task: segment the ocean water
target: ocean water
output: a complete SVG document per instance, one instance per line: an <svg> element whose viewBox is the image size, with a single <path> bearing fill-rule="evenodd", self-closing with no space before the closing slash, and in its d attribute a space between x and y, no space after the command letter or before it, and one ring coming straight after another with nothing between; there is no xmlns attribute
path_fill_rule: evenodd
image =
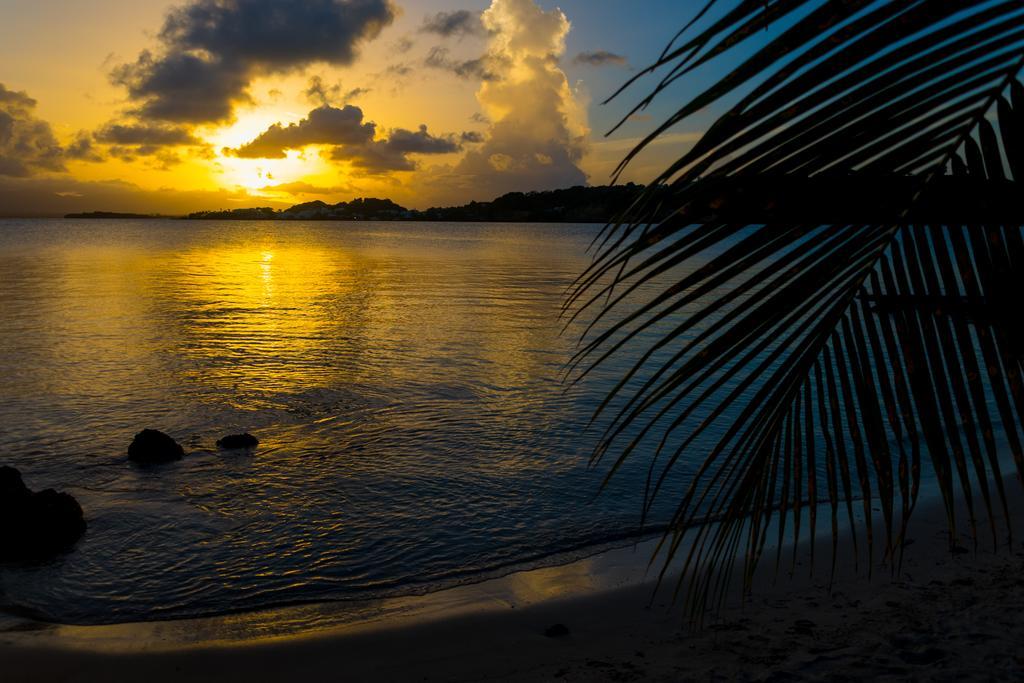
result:
<svg viewBox="0 0 1024 683"><path fill-rule="evenodd" d="M626 366L617 360L573 387L561 377L581 330L558 320L566 288L590 261L586 249L599 225L4 220L0 226L0 461L20 468L29 487L65 489L80 499L89 529L73 551L41 566L0 568L0 602L62 622L97 623L194 616L317 600L342 600L433 589L507 567L630 537L638 532L646 464L638 457L599 492L606 465L588 466L597 433L586 426L593 410ZM188 456L179 463L147 468L128 463L125 451L134 433L146 427L165 430L185 446ZM262 441L255 454L218 453L217 437L248 430ZM669 509L659 506L649 524L663 522Z"/></svg>

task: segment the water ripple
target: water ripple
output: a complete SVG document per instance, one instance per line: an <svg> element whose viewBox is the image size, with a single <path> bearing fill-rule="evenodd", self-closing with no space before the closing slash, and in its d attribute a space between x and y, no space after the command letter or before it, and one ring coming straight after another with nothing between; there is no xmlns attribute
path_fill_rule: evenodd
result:
<svg viewBox="0 0 1024 683"><path fill-rule="evenodd" d="M587 466L594 436L582 427L620 369L611 367L568 393L559 378L579 330L560 335L559 311L565 289L588 261L584 250L597 226L395 224L0 221L0 438L1 460L22 469L30 486L65 488L81 499L90 530L73 552L43 566L0 569L3 599L62 621L87 623L177 617L320 599L362 597L454 581L488 569L635 532L643 470L627 469L606 494L594 499L601 476ZM176 437L190 454L182 462L157 469L137 468L124 459L127 442L142 427L160 428ZM222 434L251 430L262 442L255 455L217 453L214 443Z"/></svg>

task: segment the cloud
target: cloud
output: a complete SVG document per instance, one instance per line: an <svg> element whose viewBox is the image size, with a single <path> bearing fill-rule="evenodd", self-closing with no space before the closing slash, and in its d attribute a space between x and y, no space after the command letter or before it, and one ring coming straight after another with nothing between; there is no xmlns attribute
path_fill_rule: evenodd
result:
<svg viewBox="0 0 1024 683"><path fill-rule="evenodd" d="M235 105L250 100L248 85L258 76L290 72L318 62L340 65L352 64L361 43L374 38L396 17L396 10L389 0L193 0L170 11L159 34L160 52L143 51L134 62L115 67L110 74L113 82L126 88L135 105L135 113L143 118L194 124L231 120Z"/></svg>
<svg viewBox="0 0 1024 683"><path fill-rule="evenodd" d="M467 195L486 200L509 191L525 191L586 184L586 175L578 166L586 150L587 128L584 105L578 101L558 63L565 50L565 39L571 26L561 10L544 11L531 0L493 0L481 17L488 34L486 61L493 70L493 78L482 79L477 95L485 116L491 123L483 143L468 152L458 164L436 178L433 186L436 202L464 201Z"/></svg>
<svg viewBox="0 0 1024 683"><path fill-rule="evenodd" d="M396 77L403 77L412 73L413 69L410 65L403 63L396 63L387 66L385 70L385 75Z"/></svg>
<svg viewBox="0 0 1024 683"><path fill-rule="evenodd" d="M443 37L479 35L484 35L485 31L480 13L467 10L458 10L449 12L442 11L424 18L424 22L420 29L421 32L435 34Z"/></svg>
<svg viewBox="0 0 1024 683"><path fill-rule="evenodd" d="M438 136L430 134L425 124L415 131L399 128L390 131L386 139L376 140L377 124L364 120L363 111L358 107L346 104L342 109L324 105L313 110L301 121L285 126L279 123L273 125L250 142L235 149L224 149L225 154L247 158L284 158L287 150L297 150L314 145L333 147L328 156L333 160L346 162L356 168L376 174L392 171L407 171L416 169L415 162L407 157L412 154L445 154L459 151L463 148L454 135Z"/></svg>
<svg viewBox="0 0 1024 683"><path fill-rule="evenodd" d="M101 161L102 157L96 149L94 142L104 146L106 156L130 163L143 158L151 168L164 171L183 162L177 150L181 147L190 147L198 154L209 153L209 145L182 126L153 122L126 121L122 122L113 121L102 126L91 134L81 133L65 152L68 157L90 161Z"/></svg>
<svg viewBox="0 0 1024 683"><path fill-rule="evenodd" d="M120 145L135 145L157 147L189 145L199 145L204 143L184 128L154 123L108 123L94 133L94 137L97 142Z"/></svg>
<svg viewBox="0 0 1024 683"><path fill-rule="evenodd" d="M307 100L315 104L328 105L337 100L340 96L342 88L341 83L336 83L330 86L325 85L321 76L315 75L310 78L309 83L303 94Z"/></svg>
<svg viewBox="0 0 1024 683"><path fill-rule="evenodd" d="M627 60L624 56L604 50L598 50L596 51L584 51L577 54L573 59L573 64L601 67L599 66L612 65L626 66L628 64Z"/></svg>
<svg viewBox="0 0 1024 683"><path fill-rule="evenodd" d="M393 43L392 50L397 53L402 54L409 52L415 45L415 41L409 36L403 36Z"/></svg>
<svg viewBox="0 0 1024 683"><path fill-rule="evenodd" d="M373 122L364 122L362 109L348 104L341 108L324 105L309 112L308 116L299 122L284 126L279 123L273 125L252 141L238 148L224 150L225 154L246 158L284 158L288 149L299 149L312 145L361 145L372 141L375 135L376 127Z"/></svg>
<svg viewBox="0 0 1024 683"><path fill-rule="evenodd" d="M391 131L387 141L388 146L398 152L405 154L415 153L420 154L438 154L458 152L462 148L451 136L435 137L428 132L426 125L421 125L417 131L411 131L404 129L396 129Z"/></svg>
<svg viewBox="0 0 1024 683"><path fill-rule="evenodd" d="M348 102L363 94L368 93L369 89L359 87L344 91L340 82L327 87L320 76L314 76L310 78L308 87L302 92L306 99L315 104L329 105L339 101Z"/></svg>
<svg viewBox="0 0 1024 683"><path fill-rule="evenodd" d="M435 46L429 52L424 61L425 65L432 68L448 71L461 78L483 80L498 80L498 70L504 65L500 55L486 54L478 58L465 60L459 60L451 58L449 49L441 46Z"/></svg>
<svg viewBox="0 0 1024 683"><path fill-rule="evenodd" d="M402 153L390 148L386 141L378 141L358 147L335 147L330 154L330 158L335 161L347 162L353 167L371 175L402 171L414 171L416 167L415 162Z"/></svg>
<svg viewBox="0 0 1024 683"><path fill-rule="evenodd" d="M350 163L353 167L371 174L377 174L395 171L411 171L416 169L416 163L407 155L416 154L428 155L435 154L446 154L461 151L462 145L452 136L434 136L429 133L426 125L421 125L416 132L401 128L392 130L386 140L378 140L360 145L349 145L336 147L331 153L331 158L336 161L344 161Z"/></svg>
<svg viewBox="0 0 1024 683"><path fill-rule="evenodd" d="M107 153L110 157L118 159L127 163L133 163L140 160L144 160L148 166L157 170L167 170L184 162L179 154L171 149L158 145L112 145L107 148Z"/></svg>
<svg viewBox="0 0 1024 683"><path fill-rule="evenodd" d="M367 88L358 87L350 90L345 93L343 99L347 102L355 99L365 94L369 93L373 89Z"/></svg>
<svg viewBox="0 0 1024 683"><path fill-rule="evenodd" d="M477 131L466 131L460 134L460 141L465 144L476 144L484 142L485 139L483 134Z"/></svg>
<svg viewBox="0 0 1024 683"><path fill-rule="evenodd" d="M23 92L13 91L0 84L0 176L26 177L41 171L64 171L64 153L49 124L35 116L36 101Z"/></svg>
<svg viewBox="0 0 1024 683"><path fill-rule="evenodd" d="M105 159L96 149L93 144L93 136L87 131L80 131L72 142L64 148L64 154L67 158L81 161L96 162L101 162Z"/></svg>
<svg viewBox="0 0 1024 683"><path fill-rule="evenodd" d="M279 193L285 193L293 195L318 195L320 196L333 195L346 191L346 188L338 187L319 187L303 181L291 182L265 186L261 188L261 191Z"/></svg>

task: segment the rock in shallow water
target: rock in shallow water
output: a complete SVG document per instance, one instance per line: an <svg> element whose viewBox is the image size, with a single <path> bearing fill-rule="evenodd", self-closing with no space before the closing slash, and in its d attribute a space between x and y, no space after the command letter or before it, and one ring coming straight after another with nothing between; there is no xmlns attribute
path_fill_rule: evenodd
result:
<svg viewBox="0 0 1024 683"><path fill-rule="evenodd" d="M45 559L71 547L84 533L86 526L82 510L75 498L68 494L50 489L33 492L23 483L20 473L14 468L3 466L0 470L0 561L33 561Z"/></svg>
<svg viewBox="0 0 1024 683"><path fill-rule="evenodd" d="M247 433L224 436L215 443L219 448L227 450L238 449L252 449L258 446L259 442L257 438Z"/></svg>
<svg viewBox="0 0 1024 683"><path fill-rule="evenodd" d="M172 438L166 434L157 430L145 429L135 436L128 449L128 456L130 460L142 463L159 463L180 460L184 454L183 448Z"/></svg>

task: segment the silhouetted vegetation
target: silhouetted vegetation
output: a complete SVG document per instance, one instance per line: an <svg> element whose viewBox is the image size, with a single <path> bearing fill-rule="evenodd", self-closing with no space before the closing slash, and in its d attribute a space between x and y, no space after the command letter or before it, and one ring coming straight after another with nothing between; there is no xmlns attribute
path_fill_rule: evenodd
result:
<svg viewBox="0 0 1024 683"><path fill-rule="evenodd" d="M65 214L65 218L72 219L147 219L172 218L168 216L149 214L128 213L118 212L94 211L95 212L75 213Z"/></svg>
<svg viewBox="0 0 1024 683"><path fill-rule="evenodd" d="M642 149L696 113L718 105L726 110L640 197L599 235L594 263L580 277L565 307L568 317L589 316L589 326L573 365L579 380L609 358L635 351L629 370L596 412L605 429L593 460L612 457L609 479L629 457L650 460L644 514L659 496L678 495L678 504L663 546L666 572L678 552L684 559L678 585L697 617L724 595L735 572L748 590L767 543L778 544L774 565L781 566L783 542L813 539L820 523L830 527L835 568L841 522L854 530L848 564L900 566L908 521L918 499L924 466L930 464L944 502L952 546L964 528L958 506L966 507L968 536L1005 547L1008 531L996 528L1000 510L1009 519L1003 471L1009 454L1019 475L1024 475L1024 373L1021 326L1014 302L1024 278L1024 187L1024 86L1017 79L1024 62L1019 3L850 3L817 1L732 3L715 17L711 0L653 63L625 85L657 72L663 75L622 121L704 64L732 58L737 65L707 87L678 88L688 99L622 160L619 173ZM694 447L703 436L711 440L684 491L666 491L669 473L683 462L694 468Z"/></svg>
<svg viewBox="0 0 1024 683"><path fill-rule="evenodd" d="M458 207L431 208L424 210L407 209L387 199L362 198L330 205L320 200L299 204L279 212L269 207L197 212L189 215L189 219L218 220L394 220L509 222L606 222L623 210L640 195L644 187L630 183L615 186L585 187L581 186L558 190L508 193L490 202L474 202Z"/></svg>

